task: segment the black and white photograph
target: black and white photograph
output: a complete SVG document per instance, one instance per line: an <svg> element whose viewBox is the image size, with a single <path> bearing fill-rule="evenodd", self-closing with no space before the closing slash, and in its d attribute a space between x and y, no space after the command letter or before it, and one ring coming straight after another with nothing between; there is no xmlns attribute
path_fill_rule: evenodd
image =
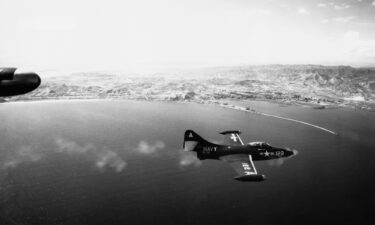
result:
<svg viewBox="0 0 375 225"><path fill-rule="evenodd" d="M63 0L0 0L0 225L287 225L375 225L375 0Z"/></svg>

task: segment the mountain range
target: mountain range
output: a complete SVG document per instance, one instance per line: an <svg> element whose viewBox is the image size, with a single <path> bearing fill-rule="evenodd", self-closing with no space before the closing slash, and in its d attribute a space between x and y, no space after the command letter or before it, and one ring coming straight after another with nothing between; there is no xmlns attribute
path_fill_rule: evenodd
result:
<svg viewBox="0 0 375 225"><path fill-rule="evenodd" d="M27 95L12 97L9 101L52 99L101 99L105 98L126 99L136 99L170 101L189 101L203 103L209 103L234 99L263 100L284 103L309 105L318 108L334 107L338 106L351 107L368 110L375 110L375 68L357 68L346 66L298 65L259 65L253 66L219 67L162 72L148 73L126 73L119 71L82 72L68 73L56 75L52 72L41 72L42 84L38 89Z"/></svg>

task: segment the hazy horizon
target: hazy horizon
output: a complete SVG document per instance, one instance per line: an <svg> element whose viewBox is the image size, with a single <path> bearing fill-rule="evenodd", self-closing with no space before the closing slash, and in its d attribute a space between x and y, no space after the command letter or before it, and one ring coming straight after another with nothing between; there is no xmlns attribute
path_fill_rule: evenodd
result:
<svg viewBox="0 0 375 225"><path fill-rule="evenodd" d="M321 64L279 64L275 63L273 64L236 64L228 65L224 64L218 65L188 65L190 66L182 65L162 65L164 64L156 65L128 65L121 68L65 68L61 69L53 68L38 68L32 71L37 72L44 77L49 76L67 75L83 73L109 73L119 75L127 75L134 74L145 75L162 74L166 75L171 74L178 75L181 71L180 75L184 75L188 72L197 73L201 73L205 71L222 70L233 68L250 68L248 69L259 67L273 67L273 66L290 67L299 66L324 67L328 68L333 67L350 67L356 69L375 69L375 64L372 66L356 66L340 64L325 65ZM17 68L16 73L25 72L31 72L30 68L22 68Z"/></svg>
<svg viewBox="0 0 375 225"><path fill-rule="evenodd" d="M196 68L202 67L271 64L296 64L347 65L357 67L375 67L375 0L298 0L277 1L273 0L253 1L235 0L231 1L219 0L184 0L180 1L164 0L119 1L111 0L104 2L97 0L92 1L84 0L78 1L68 0L63 2L42 0L33 1L19 0L2 0L0 4L2 11L0 15L0 27L2 31L0 38L0 66L5 67L10 66L36 70L51 69L60 70L64 69L75 70L119 70L133 68L155 67Z"/></svg>

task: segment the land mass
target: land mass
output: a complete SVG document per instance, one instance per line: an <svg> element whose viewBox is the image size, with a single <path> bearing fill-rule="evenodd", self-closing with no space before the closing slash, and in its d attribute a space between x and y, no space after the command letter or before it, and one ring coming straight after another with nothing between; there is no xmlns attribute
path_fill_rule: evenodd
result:
<svg viewBox="0 0 375 225"><path fill-rule="evenodd" d="M374 111L375 107L375 68L355 68L347 66L295 65L263 65L257 66L221 67L141 74L117 72L80 72L55 75L51 72L40 73L43 80L42 84L37 90L25 95L10 98L9 101L20 101L54 99L135 99L163 101L186 101L200 103L226 104L228 100L262 100L290 104L307 106L322 109L332 107L349 107Z"/></svg>

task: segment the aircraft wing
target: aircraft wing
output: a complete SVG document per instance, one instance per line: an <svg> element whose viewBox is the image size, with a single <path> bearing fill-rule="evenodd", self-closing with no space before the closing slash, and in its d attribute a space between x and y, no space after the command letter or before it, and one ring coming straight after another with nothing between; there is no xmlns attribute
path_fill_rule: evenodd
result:
<svg viewBox="0 0 375 225"><path fill-rule="evenodd" d="M233 130L229 131L225 131L220 133L220 134L225 135L225 144L233 146L237 146L244 145L239 135L241 132L237 130Z"/></svg>
<svg viewBox="0 0 375 225"><path fill-rule="evenodd" d="M252 156L251 155L241 154L236 154L232 155L228 155L220 157L220 159L230 164L240 176L247 175L252 175L257 174L257 172L252 160Z"/></svg>
<svg viewBox="0 0 375 225"><path fill-rule="evenodd" d="M262 181L266 178L265 177L264 175L258 175L257 171L252 160L252 156L251 155L243 154L235 154L231 155L228 155L220 157L220 159L230 164L238 174L239 176L235 177L235 179L242 181Z"/></svg>

